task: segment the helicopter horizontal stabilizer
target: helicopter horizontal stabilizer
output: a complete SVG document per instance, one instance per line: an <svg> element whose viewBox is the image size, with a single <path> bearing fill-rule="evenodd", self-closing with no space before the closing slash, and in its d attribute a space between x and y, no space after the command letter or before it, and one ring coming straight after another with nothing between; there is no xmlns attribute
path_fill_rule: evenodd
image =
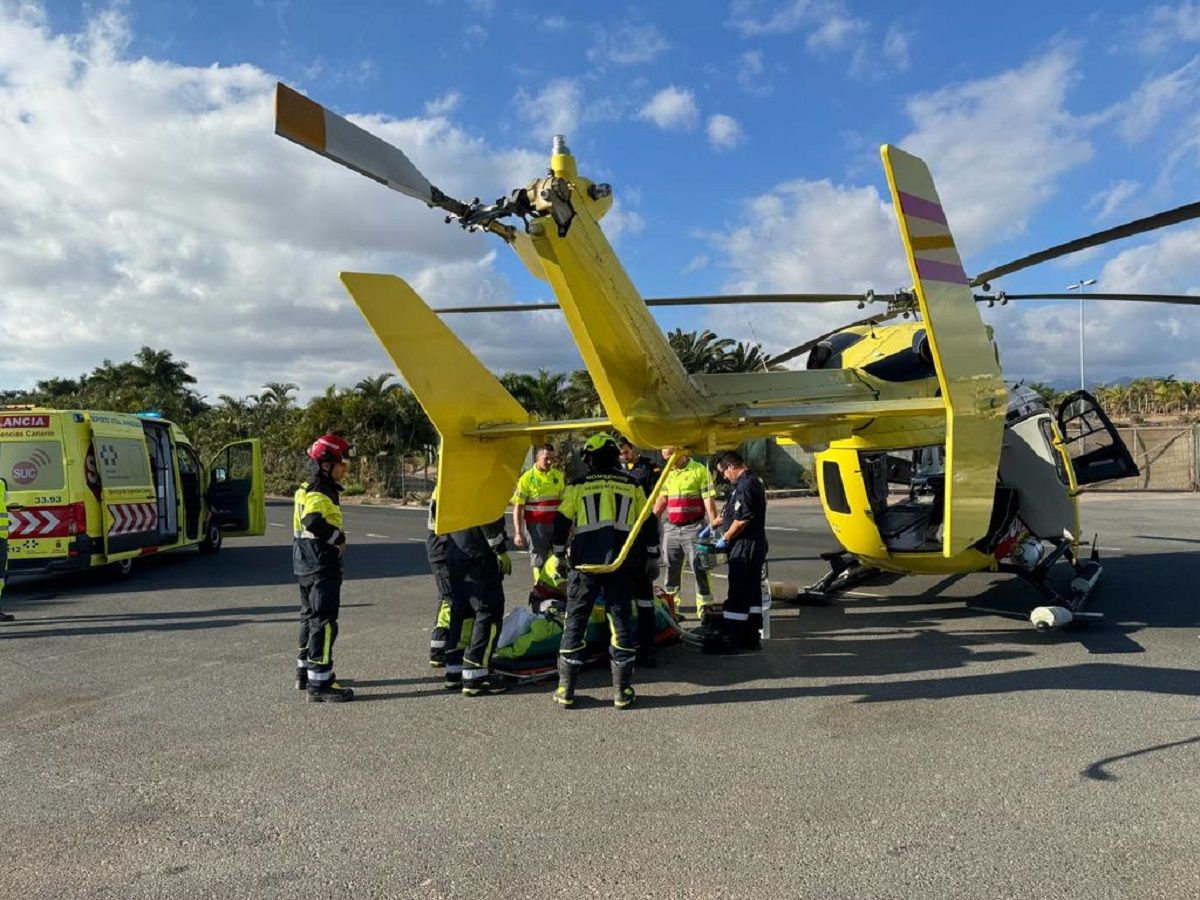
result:
<svg viewBox="0 0 1200 900"><path fill-rule="evenodd" d="M1007 402L996 348L980 316L929 170L921 159L889 145L882 145L881 153L920 309L925 325L946 410L945 502L943 556L953 557L984 537L990 524Z"/></svg>
<svg viewBox="0 0 1200 900"><path fill-rule="evenodd" d="M533 438L546 429L532 422L529 414L428 306L405 281L395 275L342 273L340 277L370 326L438 431L440 442L439 486L435 528L441 534L490 522L503 514ZM510 426L498 435L470 434L491 426Z"/></svg>

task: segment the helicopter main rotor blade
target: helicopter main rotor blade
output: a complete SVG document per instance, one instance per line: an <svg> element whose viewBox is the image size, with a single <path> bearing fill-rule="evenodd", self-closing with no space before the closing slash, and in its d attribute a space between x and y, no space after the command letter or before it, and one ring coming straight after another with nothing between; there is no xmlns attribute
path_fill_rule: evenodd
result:
<svg viewBox="0 0 1200 900"><path fill-rule="evenodd" d="M277 86L275 130L277 134L399 192L432 205L443 205L440 201L447 198L427 179L402 151L280 82Z"/></svg>
<svg viewBox="0 0 1200 900"><path fill-rule="evenodd" d="M1082 296L1084 300L1163 303L1185 305L1200 305L1200 295L1145 294L1088 292ZM1079 293L1045 293L1043 294L1002 294L993 296L983 295L976 295L977 302L1005 302L1013 300L1081 300Z"/></svg>
<svg viewBox="0 0 1200 900"><path fill-rule="evenodd" d="M973 288L1005 275L1057 258L1086 249L1200 217L1200 202L1195 202L1121 225L1042 250L986 271L974 277L970 283Z"/></svg>
<svg viewBox="0 0 1200 900"><path fill-rule="evenodd" d="M865 296L861 294L753 294L749 295L725 295L678 297L646 298L645 305L653 307L708 305L773 304L851 302L863 302ZM434 310L440 314L467 313L521 312L557 309L558 305L554 303L530 304L518 304L441 308Z"/></svg>

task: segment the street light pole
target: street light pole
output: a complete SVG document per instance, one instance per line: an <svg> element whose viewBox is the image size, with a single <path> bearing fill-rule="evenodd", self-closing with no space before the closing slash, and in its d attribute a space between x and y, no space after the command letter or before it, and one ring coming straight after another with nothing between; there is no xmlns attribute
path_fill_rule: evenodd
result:
<svg viewBox="0 0 1200 900"><path fill-rule="evenodd" d="M1084 310L1085 286L1094 285L1097 281L1094 277L1068 285L1067 291L1079 290L1079 356L1080 390L1086 390L1085 375Z"/></svg>

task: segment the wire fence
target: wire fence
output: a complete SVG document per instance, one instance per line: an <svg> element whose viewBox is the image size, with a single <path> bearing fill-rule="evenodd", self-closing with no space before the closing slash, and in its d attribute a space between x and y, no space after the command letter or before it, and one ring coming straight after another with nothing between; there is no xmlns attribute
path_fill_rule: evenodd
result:
<svg viewBox="0 0 1200 900"><path fill-rule="evenodd" d="M1200 445L1200 425L1185 424L1172 426L1130 426L1118 427L1118 431L1140 470L1139 476L1089 486L1086 490L1113 491L1195 491L1199 489L1197 474Z"/></svg>

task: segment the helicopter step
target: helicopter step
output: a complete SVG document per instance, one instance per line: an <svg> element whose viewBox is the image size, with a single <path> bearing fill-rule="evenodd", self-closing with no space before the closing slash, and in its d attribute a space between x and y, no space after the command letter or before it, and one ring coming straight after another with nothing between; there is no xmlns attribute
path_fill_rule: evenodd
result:
<svg viewBox="0 0 1200 900"><path fill-rule="evenodd" d="M881 570L875 567L862 565L854 556L844 551L832 551L819 554L830 565L830 571L815 582L800 591L796 602L800 605L823 606L828 605L831 599L838 594L851 589L872 579L880 574Z"/></svg>

